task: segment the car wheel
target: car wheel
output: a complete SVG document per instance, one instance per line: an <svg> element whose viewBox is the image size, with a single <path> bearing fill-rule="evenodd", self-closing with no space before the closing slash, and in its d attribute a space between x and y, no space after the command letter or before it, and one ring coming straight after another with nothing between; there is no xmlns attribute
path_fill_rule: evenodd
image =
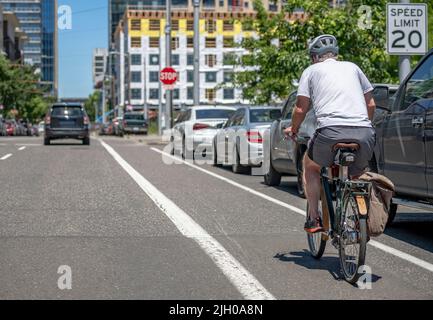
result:
<svg viewBox="0 0 433 320"><path fill-rule="evenodd" d="M83 140L83 145L90 145L90 138L89 137L85 137Z"/></svg>
<svg viewBox="0 0 433 320"><path fill-rule="evenodd" d="M298 193L300 197L304 198L306 197L305 192L305 188L303 176L304 172L303 163L303 159L305 151L298 151L297 162L296 169L297 167L297 187Z"/></svg>
<svg viewBox="0 0 433 320"><path fill-rule="evenodd" d="M398 207L398 205L393 203L391 203L387 224L387 227L391 225L392 225L393 222L396 216L397 211Z"/></svg>
<svg viewBox="0 0 433 320"><path fill-rule="evenodd" d="M244 174L248 172L248 168L241 165L240 160L240 156L237 149L237 147L235 144L233 154L232 169L233 173L240 174Z"/></svg>
<svg viewBox="0 0 433 320"><path fill-rule="evenodd" d="M282 175L278 172L275 169L272 164L272 162L269 158L269 168L267 173L265 173L264 177L264 181L266 185L271 186L279 186L281 182Z"/></svg>
<svg viewBox="0 0 433 320"><path fill-rule="evenodd" d="M44 145L50 145L50 139L48 138L44 138Z"/></svg>

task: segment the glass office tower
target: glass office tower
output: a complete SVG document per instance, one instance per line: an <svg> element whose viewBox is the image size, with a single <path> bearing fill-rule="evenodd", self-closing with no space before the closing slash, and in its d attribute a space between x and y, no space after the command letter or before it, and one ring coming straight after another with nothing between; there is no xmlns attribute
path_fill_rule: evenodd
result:
<svg viewBox="0 0 433 320"><path fill-rule="evenodd" d="M30 64L36 67L37 71L41 73L41 83L49 95L57 96L57 0L0 0L4 11L15 13L19 21L22 29L28 37L28 41L24 46L23 50L25 63Z"/></svg>

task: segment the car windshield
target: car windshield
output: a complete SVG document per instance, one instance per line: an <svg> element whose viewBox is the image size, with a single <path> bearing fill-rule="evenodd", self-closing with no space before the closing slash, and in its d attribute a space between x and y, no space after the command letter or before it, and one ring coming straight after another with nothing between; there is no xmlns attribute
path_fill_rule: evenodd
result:
<svg viewBox="0 0 433 320"><path fill-rule="evenodd" d="M82 114L82 112L81 107L53 107L52 111L52 115L55 116L81 116Z"/></svg>
<svg viewBox="0 0 433 320"><path fill-rule="evenodd" d="M234 110L220 109L203 109L201 110L196 110L196 119L228 119L234 112Z"/></svg>
<svg viewBox="0 0 433 320"><path fill-rule="evenodd" d="M144 121L145 119L144 120L144 115L142 114L125 114L124 119L127 120L133 120Z"/></svg>
<svg viewBox="0 0 433 320"><path fill-rule="evenodd" d="M250 112L250 122L253 123L265 123L272 122L281 118L281 110L277 109L251 109Z"/></svg>

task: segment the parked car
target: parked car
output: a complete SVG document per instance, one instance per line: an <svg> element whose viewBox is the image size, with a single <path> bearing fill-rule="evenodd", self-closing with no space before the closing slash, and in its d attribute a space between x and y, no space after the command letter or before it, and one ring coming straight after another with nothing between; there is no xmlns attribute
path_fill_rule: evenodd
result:
<svg viewBox="0 0 433 320"><path fill-rule="evenodd" d="M45 131L45 123L46 122L43 121L39 122L37 130L38 132L38 136L41 135L43 135Z"/></svg>
<svg viewBox="0 0 433 320"><path fill-rule="evenodd" d="M7 128L5 120L2 118L0 118L0 136L7 136Z"/></svg>
<svg viewBox="0 0 433 320"><path fill-rule="evenodd" d="M247 173L250 167L256 167L261 166L263 159L263 140L264 134L269 128L273 121L281 118L281 107L252 107L246 106L238 109L227 122L222 130L218 131L213 141L214 165L227 164L232 165L232 171L236 173Z"/></svg>
<svg viewBox="0 0 433 320"><path fill-rule="evenodd" d="M82 104L76 103L57 103L52 105L45 118L45 128L44 145L49 145L51 140L69 138L82 140L84 145L90 145L89 126L89 119Z"/></svg>
<svg viewBox="0 0 433 320"><path fill-rule="evenodd" d="M123 136L123 130L122 128L123 124L123 117L117 117L113 119L113 127L114 131L113 134L117 136Z"/></svg>
<svg viewBox="0 0 433 320"><path fill-rule="evenodd" d="M173 127L171 140L173 148L172 149L172 154L176 153L180 153L183 158L192 158L197 148L200 147L200 152L207 154L212 152L212 141L217 132L217 127L221 127L235 111L236 107L218 106L194 106L180 112Z"/></svg>
<svg viewBox="0 0 433 320"><path fill-rule="evenodd" d="M380 88L383 98L374 122L376 127L377 143L372 161L371 167L392 180L396 188L396 196L393 200L389 221L392 222L397 211L397 206L401 204L421 209L427 209L433 211L433 49L423 57L419 63L400 85L396 94L390 98L391 94L387 87Z"/></svg>
<svg viewBox="0 0 433 320"><path fill-rule="evenodd" d="M128 112L124 114L121 130L121 135L126 134L142 134L147 135L148 133L148 124L146 119L145 118L145 114L142 112Z"/></svg>
<svg viewBox="0 0 433 320"><path fill-rule="evenodd" d="M9 119L5 121L6 125L6 128L8 137L9 136L16 136L18 135L17 128L17 124L15 120L13 119Z"/></svg>
<svg viewBox="0 0 433 320"><path fill-rule="evenodd" d="M269 139L265 141L264 155L265 163L264 167L266 170L264 176L265 185L274 186L280 185L282 176L293 175L297 175L297 187L298 193L301 197L305 197L303 178L303 158L308 146L308 142L313 135L316 129L316 117L312 109L308 112L299 130L297 137L296 142L290 139L285 138L284 130L290 126L292 113L296 102L297 93L295 90L284 103L281 119L274 121L270 128ZM374 84L374 88L379 88L385 86L389 89L391 93L395 93L398 87L396 85L384 84ZM375 100L379 101L382 99L379 92L376 89L373 93Z"/></svg>

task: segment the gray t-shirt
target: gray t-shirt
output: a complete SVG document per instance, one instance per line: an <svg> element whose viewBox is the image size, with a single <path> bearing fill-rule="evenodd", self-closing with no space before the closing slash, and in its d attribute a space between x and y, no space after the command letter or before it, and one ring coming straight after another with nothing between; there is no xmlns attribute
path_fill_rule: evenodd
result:
<svg viewBox="0 0 433 320"><path fill-rule="evenodd" d="M368 116L367 106L365 100L364 94L373 90L373 87L361 69L355 64L350 62L338 61L334 59L328 59L322 62L314 64L309 67L304 71L300 80L297 95L310 98L317 120L317 128L333 126L347 126L370 127L372 126Z"/></svg>

